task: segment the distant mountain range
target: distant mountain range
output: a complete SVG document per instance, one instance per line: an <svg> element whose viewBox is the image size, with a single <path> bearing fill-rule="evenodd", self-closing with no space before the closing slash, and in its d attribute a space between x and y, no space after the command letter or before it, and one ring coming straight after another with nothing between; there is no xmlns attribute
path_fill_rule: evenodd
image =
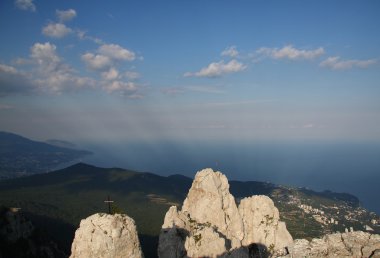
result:
<svg viewBox="0 0 380 258"><path fill-rule="evenodd" d="M157 237L167 209L172 205L181 205L192 183L192 179L181 175L174 175L166 177L160 176L150 173L143 173L117 168L101 168L82 163L78 163L67 168L49 173L0 181L0 203L8 207L19 207L32 221L35 225L47 231L69 253L71 243L80 220L96 212L106 212L108 208L104 201L108 196L115 201L112 210L126 213L136 221L143 249L146 257L155 257L157 248ZM357 198L349 194L342 194L330 192L317 192L301 188L293 188L255 181L244 182L236 181L230 181L230 190L238 202L241 198L257 194L264 194L271 197L280 211L281 219L285 221L290 233L296 238L306 238L317 237L330 232L343 231L351 226L357 229L361 229L373 219L378 218L375 214L371 214L361 207ZM325 219L339 221L339 224L331 223L323 224L317 221L312 212L308 212L309 207L324 211ZM352 218L352 222L344 218L349 214ZM372 226L375 230L380 229Z"/></svg>
<svg viewBox="0 0 380 258"><path fill-rule="evenodd" d="M45 173L54 169L58 166L65 163L74 161L86 155L90 155L92 153L88 151L66 148L71 145L67 142L56 140L51 140L50 144L31 140L16 134L5 132L0 132L0 179L17 177L22 176L39 173Z"/></svg>

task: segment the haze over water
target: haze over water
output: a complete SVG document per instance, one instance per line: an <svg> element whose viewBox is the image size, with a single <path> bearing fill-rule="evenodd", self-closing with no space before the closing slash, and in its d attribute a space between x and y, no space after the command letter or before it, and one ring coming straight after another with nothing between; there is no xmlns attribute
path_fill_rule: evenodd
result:
<svg viewBox="0 0 380 258"><path fill-rule="evenodd" d="M380 214L380 189L379 185L380 179L380 160L378 156L380 152L380 144L337 143L289 142L266 143L260 142L245 143L219 142L185 142L148 144L119 142L121 143L104 145L88 144L87 147L96 153L82 160L91 164L108 167L119 167L164 175L181 174L193 178L198 170L208 167L224 172L230 180L244 180L265 181L297 187L307 187L314 190L327 190L350 193L358 197L364 206Z"/></svg>

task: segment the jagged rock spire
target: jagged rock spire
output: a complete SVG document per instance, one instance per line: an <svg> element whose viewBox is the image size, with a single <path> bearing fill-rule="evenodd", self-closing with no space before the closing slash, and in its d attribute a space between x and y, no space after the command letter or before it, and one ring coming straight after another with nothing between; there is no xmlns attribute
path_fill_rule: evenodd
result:
<svg viewBox="0 0 380 258"><path fill-rule="evenodd" d="M276 252L281 254L285 251L284 247L290 245L293 240L284 223L279 221L279 213L271 199L265 196L259 196L243 199L238 209L234 198L229 191L229 185L226 176L219 172L215 172L211 169L204 169L196 174L195 178L183 205L182 210L178 211L177 207L173 206L167 212L160 236L158 253L160 257L224 257L249 257L250 249L254 243L263 252ZM261 221L266 222L261 226Z"/></svg>

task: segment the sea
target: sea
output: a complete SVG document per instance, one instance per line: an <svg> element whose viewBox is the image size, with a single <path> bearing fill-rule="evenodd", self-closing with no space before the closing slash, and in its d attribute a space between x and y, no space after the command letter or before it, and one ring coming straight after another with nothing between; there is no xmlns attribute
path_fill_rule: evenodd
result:
<svg viewBox="0 0 380 258"><path fill-rule="evenodd" d="M143 172L149 172L165 176L176 174L180 174L193 178L196 172L204 168L212 168L226 174L229 180L254 181L270 182L276 184L297 187L304 187L318 191L328 190L353 194L358 197L365 208L380 214L380 143L314 142L299 141L295 142L277 142L207 141L147 141L141 142L122 141L114 142L80 143L81 147L94 153L80 161L103 167L118 167Z"/></svg>

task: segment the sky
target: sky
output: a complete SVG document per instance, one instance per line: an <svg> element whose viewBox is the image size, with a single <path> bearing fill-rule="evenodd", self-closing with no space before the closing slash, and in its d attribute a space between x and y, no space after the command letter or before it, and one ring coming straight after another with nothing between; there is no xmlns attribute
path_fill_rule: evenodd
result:
<svg viewBox="0 0 380 258"><path fill-rule="evenodd" d="M138 140L146 142L164 140L229 140L240 141L273 140L347 141L380 142L380 1L251 1L241 0L233 1L217 0L172 1L26 0L1 0L0 5L0 131L9 131L40 140L52 138L75 141L105 141Z"/></svg>

